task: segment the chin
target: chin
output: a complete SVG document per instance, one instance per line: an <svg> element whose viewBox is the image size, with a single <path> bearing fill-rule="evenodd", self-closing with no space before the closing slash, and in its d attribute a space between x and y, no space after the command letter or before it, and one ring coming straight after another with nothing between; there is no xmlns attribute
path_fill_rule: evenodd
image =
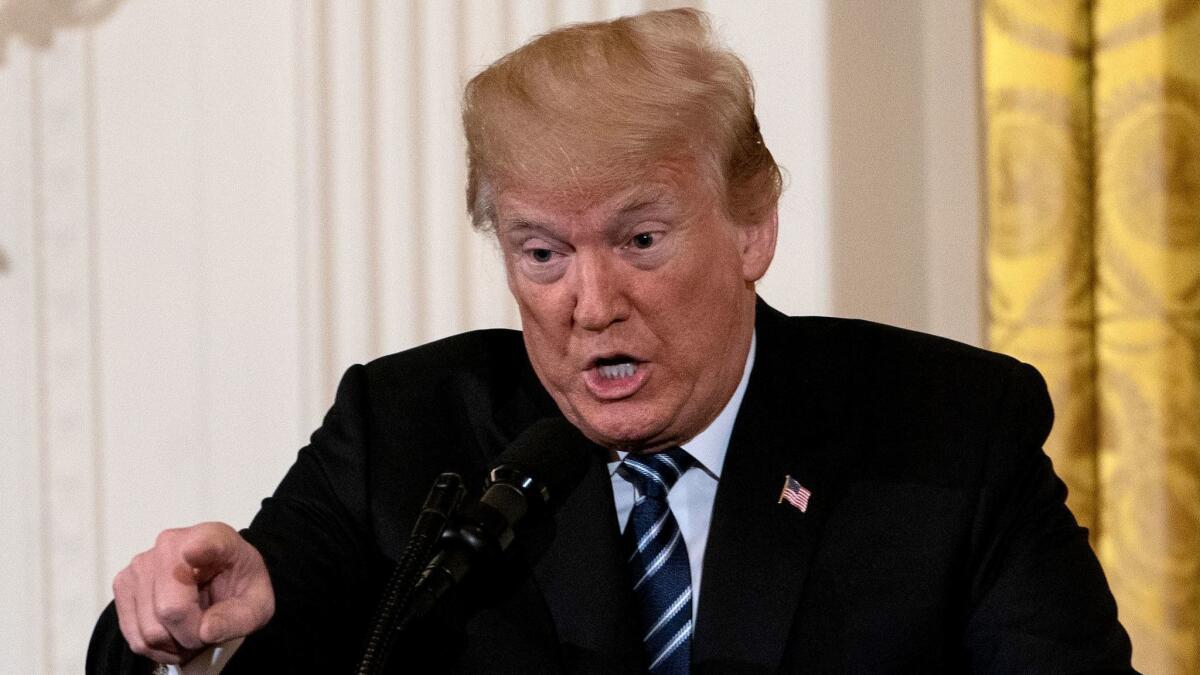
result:
<svg viewBox="0 0 1200 675"><path fill-rule="evenodd" d="M623 414L618 409L597 414L584 414L571 421L578 427L592 440L604 447L614 450L635 450L653 445L661 439L667 425L663 421L627 414Z"/></svg>

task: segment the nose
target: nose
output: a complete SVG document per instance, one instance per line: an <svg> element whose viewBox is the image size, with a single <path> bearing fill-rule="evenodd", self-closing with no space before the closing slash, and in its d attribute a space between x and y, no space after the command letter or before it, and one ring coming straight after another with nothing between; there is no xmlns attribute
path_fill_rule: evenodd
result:
<svg viewBox="0 0 1200 675"><path fill-rule="evenodd" d="M624 293L624 281L610 260L602 254L581 253L577 257L575 268L575 303L573 316L576 325L588 331L603 331L611 325L628 318L629 310L628 300Z"/></svg>

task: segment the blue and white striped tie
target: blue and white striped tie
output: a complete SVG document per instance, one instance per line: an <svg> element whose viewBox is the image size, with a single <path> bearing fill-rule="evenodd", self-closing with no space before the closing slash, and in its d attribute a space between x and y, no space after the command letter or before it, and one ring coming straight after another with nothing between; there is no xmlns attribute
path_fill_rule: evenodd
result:
<svg viewBox="0 0 1200 675"><path fill-rule="evenodd" d="M649 662L649 672L655 675L685 675L689 672L690 644L693 627L691 577L686 545L667 501L667 493L694 461L682 448L675 447L649 455L627 455L618 469L623 477L636 486L638 494L624 533L635 592L641 605L643 638Z"/></svg>

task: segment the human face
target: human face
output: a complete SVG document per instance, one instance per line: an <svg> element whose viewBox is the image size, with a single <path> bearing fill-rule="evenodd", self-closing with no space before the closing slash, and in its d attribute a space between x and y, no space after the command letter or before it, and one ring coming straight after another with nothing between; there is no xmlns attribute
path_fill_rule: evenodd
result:
<svg viewBox="0 0 1200 675"><path fill-rule="evenodd" d="M508 284L519 306L527 351L538 377L569 420L595 442L614 450L649 451L686 442L705 428L721 411L740 381L753 330L755 297L754 282L764 274L774 250L776 223L774 212L761 223L733 224L724 213L719 196L698 174L692 162L661 162L638 185L596 198L569 197L560 192L511 186L501 190L496 200L497 232L505 260Z"/></svg>

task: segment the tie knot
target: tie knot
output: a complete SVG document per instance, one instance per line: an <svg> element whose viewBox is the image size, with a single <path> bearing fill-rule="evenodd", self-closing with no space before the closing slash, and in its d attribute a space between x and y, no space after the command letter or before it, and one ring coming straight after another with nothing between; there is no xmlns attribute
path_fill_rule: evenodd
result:
<svg viewBox="0 0 1200 675"><path fill-rule="evenodd" d="M634 484L641 494L654 499L665 499L668 492L682 474L692 466L694 460L686 451L679 447L673 447L656 453L644 455L628 454L621 464L619 470L624 478Z"/></svg>

